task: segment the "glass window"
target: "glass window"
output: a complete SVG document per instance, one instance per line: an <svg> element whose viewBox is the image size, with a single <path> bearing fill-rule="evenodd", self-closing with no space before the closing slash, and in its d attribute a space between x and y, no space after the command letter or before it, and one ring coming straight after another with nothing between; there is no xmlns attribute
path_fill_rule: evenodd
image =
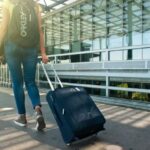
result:
<svg viewBox="0 0 150 150"><path fill-rule="evenodd" d="M62 57L58 57L58 62L56 63L60 63L65 64L66 63L70 63L70 57L68 56L60 56Z"/></svg>
<svg viewBox="0 0 150 150"><path fill-rule="evenodd" d="M106 49L106 38L104 37L105 38L101 38L101 49Z"/></svg>
<svg viewBox="0 0 150 150"><path fill-rule="evenodd" d="M88 39L90 40L84 40L81 44L81 51L91 51L92 49L92 40ZM86 62L84 61L88 62L89 61L93 61L92 58L92 54L82 54L81 57L81 61Z"/></svg>
<svg viewBox="0 0 150 150"><path fill-rule="evenodd" d="M120 0L119 2L115 0L111 0L113 1L108 1L108 4L106 10L107 8L107 31L108 35L106 36L110 37L108 39L108 47L110 48L119 47L123 46L123 7L122 9L123 4L123 0Z"/></svg>
<svg viewBox="0 0 150 150"><path fill-rule="evenodd" d="M126 33L123 37L123 46L128 46L128 35Z"/></svg>
<svg viewBox="0 0 150 150"><path fill-rule="evenodd" d="M70 51L70 45L67 43L63 44L61 44L60 48L61 46L60 50L60 54L63 54L71 52ZM59 63L69 63L70 61L70 57L68 56L62 56L60 57L59 58Z"/></svg>
<svg viewBox="0 0 150 150"><path fill-rule="evenodd" d="M143 49L143 59L150 59L150 48L145 48L147 49Z"/></svg>
<svg viewBox="0 0 150 150"><path fill-rule="evenodd" d="M112 35L114 36L110 36L109 41L109 48L121 47L123 43L122 40L122 36Z"/></svg>
<svg viewBox="0 0 150 150"><path fill-rule="evenodd" d="M93 61L95 62L99 62L100 60L100 53L94 53L93 56Z"/></svg>
<svg viewBox="0 0 150 150"><path fill-rule="evenodd" d="M92 40L88 39L86 41L85 39L82 43L82 47L81 51L91 51L92 49Z"/></svg>
<svg viewBox="0 0 150 150"><path fill-rule="evenodd" d="M60 31L61 33L60 28L61 30L60 23L60 16L58 13L56 16L55 14L52 18L52 37L54 40L54 44L56 45L60 44Z"/></svg>
<svg viewBox="0 0 150 150"><path fill-rule="evenodd" d="M65 53L69 53L70 51L70 45L66 43L67 44L62 44L61 47L61 52L62 50L61 54Z"/></svg>
<svg viewBox="0 0 150 150"><path fill-rule="evenodd" d="M142 2L141 4L142 0L137 0L136 2L132 2L132 25L131 23L132 27L132 45L141 45L142 43Z"/></svg>
<svg viewBox="0 0 150 150"><path fill-rule="evenodd" d="M60 17L60 40L61 38L60 42L63 43L69 42L70 38L69 22L70 20L69 16L70 12L69 10L64 10L66 11L61 12Z"/></svg>
<svg viewBox="0 0 150 150"><path fill-rule="evenodd" d="M143 3L143 44L150 44L150 13L149 15L150 9L150 1L148 1L144 0Z"/></svg>
<svg viewBox="0 0 150 150"><path fill-rule="evenodd" d="M106 6L106 1L102 0L95 0L93 3L93 30L94 30L93 34L94 38L100 37L104 37L102 36L106 37L106 14L105 10Z"/></svg>
<svg viewBox="0 0 150 150"><path fill-rule="evenodd" d="M100 48L100 38L97 38L93 40L93 50L99 50Z"/></svg>
<svg viewBox="0 0 150 150"><path fill-rule="evenodd" d="M150 28L148 31L144 31L143 36L143 44L150 44Z"/></svg>
<svg viewBox="0 0 150 150"><path fill-rule="evenodd" d="M52 17L48 18L50 19L44 20L45 26L45 45L48 46L55 44L53 43L55 42L51 39L53 39L52 30Z"/></svg>
<svg viewBox="0 0 150 150"><path fill-rule="evenodd" d="M71 9L70 10L70 19L69 26L70 34L70 38L71 42L75 41L80 40L80 7L78 6L76 6Z"/></svg>
<svg viewBox="0 0 150 150"><path fill-rule="evenodd" d="M92 10L92 3L89 1L86 2L82 4L80 10L81 8L80 13L81 20L80 24L81 28L81 33L80 31L81 35L81 39L84 40L88 39L92 39L93 35L92 32L93 34L93 21L92 17L93 19Z"/></svg>
<svg viewBox="0 0 150 150"><path fill-rule="evenodd" d="M121 51L111 51L109 54L109 59L110 61L117 60L123 60L123 52Z"/></svg>
<svg viewBox="0 0 150 150"><path fill-rule="evenodd" d="M55 45L54 48L54 54L61 54L61 50L60 45Z"/></svg>
<svg viewBox="0 0 150 150"><path fill-rule="evenodd" d="M124 50L123 53L123 60L128 60L128 50Z"/></svg>
<svg viewBox="0 0 150 150"><path fill-rule="evenodd" d="M142 34L138 32L133 32L132 35L132 41L133 43L131 44L136 45L142 45Z"/></svg>
<svg viewBox="0 0 150 150"><path fill-rule="evenodd" d="M132 58L133 60L142 59L142 50L140 49L134 49L132 52Z"/></svg>
<svg viewBox="0 0 150 150"><path fill-rule="evenodd" d="M102 52L100 53L101 61L105 61L106 59L106 52Z"/></svg>
<svg viewBox="0 0 150 150"><path fill-rule="evenodd" d="M76 19L76 35L75 33L76 37L73 39L77 40L80 40L80 19Z"/></svg>
<svg viewBox="0 0 150 150"><path fill-rule="evenodd" d="M102 0L88 0L76 5L74 5L59 12L55 13L50 16L44 21L46 26L46 36L45 34L46 42L46 47L54 47L54 53L71 52L87 51L118 47L139 45L146 44L150 44L150 1L146 0L126 1L128 0L110 0L106 1ZM141 59L149 59L148 49L140 50L132 50L132 47L131 50L128 50L116 52L109 52L110 60L118 60ZM98 61L105 60L106 53L96 53L91 55L91 54L79 56L78 60L94 61ZM69 49L64 46L64 43L68 45Z"/></svg>

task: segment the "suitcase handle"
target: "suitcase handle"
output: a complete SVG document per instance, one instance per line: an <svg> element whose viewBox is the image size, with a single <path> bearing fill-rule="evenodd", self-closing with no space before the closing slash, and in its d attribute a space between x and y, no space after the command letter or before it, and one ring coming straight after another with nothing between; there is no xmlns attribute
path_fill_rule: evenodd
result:
<svg viewBox="0 0 150 150"><path fill-rule="evenodd" d="M43 69L44 73L45 74L50 87L53 92L55 90L53 85L48 75L44 65L42 61L41 60L41 65ZM60 80L60 79L57 74L55 69L54 68L52 64L51 63L51 67L59 83L62 89L63 86L61 81Z"/></svg>
<svg viewBox="0 0 150 150"><path fill-rule="evenodd" d="M63 85L55 69L54 68L53 64L50 64L53 71L61 87L62 89L63 87Z"/></svg>

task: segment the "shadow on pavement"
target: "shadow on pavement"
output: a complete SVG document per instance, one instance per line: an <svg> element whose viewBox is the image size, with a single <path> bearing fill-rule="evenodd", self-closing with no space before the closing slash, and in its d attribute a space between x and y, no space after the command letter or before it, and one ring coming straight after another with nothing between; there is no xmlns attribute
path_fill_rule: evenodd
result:
<svg viewBox="0 0 150 150"><path fill-rule="evenodd" d="M30 113L28 115L28 127L24 128L18 127L14 125L13 120L16 116L15 109L0 109L0 150L149 150L150 146L150 141L149 143L150 135L150 112L127 108L102 104L97 104L101 110L106 118L107 121L105 125L106 130L98 133L97 137L92 137L88 139L80 141L79 143L76 143L69 147L66 146L62 138L59 130L48 106L46 105L42 106L43 110L47 124L47 129L43 132L38 132L34 130L35 122L33 118L33 113L28 103L27 108L30 109ZM12 103L10 96L6 95L0 95L0 108L7 108L6 107L14 108L14 103ZM5 97L5 101L1 100Z"/></svg>

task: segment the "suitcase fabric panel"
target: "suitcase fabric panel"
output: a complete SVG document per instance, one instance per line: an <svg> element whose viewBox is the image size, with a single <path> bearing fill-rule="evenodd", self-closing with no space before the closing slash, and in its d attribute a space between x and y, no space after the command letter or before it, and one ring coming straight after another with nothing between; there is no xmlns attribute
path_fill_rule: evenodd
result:
<svg viewBox="0 0 150 150"><path fill-rule="evenodd" d="M104 117L103 116L100 112L97 107L93 101L83 88L82 88L66 87L68 88L64 88L56 89L53 93L53 102L58 113L62 121L63 121L67 122L74 134L76 136L80 138L87 136L93 133L95 133L101 130L103 130L103 125L105 121Z"/></svg>
<svg viewBox="0 0 150 150"><path fill-rule="evenodd" d="M57 111L54 104L54 100L53 95L54 91L49 91L47 94L46 98L48 103L50 107L54 117L61 132L61 134L63 138L65 143L69 143L73 141L75 141L75 136L67 122L63 119L62 118L58 112Z"/></svg>

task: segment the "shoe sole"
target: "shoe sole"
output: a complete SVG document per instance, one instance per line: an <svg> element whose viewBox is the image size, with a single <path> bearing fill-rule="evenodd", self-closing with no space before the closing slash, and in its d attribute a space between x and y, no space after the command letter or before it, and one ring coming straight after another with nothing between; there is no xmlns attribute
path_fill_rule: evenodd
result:
<svg viewBox="0 0 150 150"><path fill-rule="evenodd" d="M21 127L26 127L27 124L23 124L16 121L14 121L15 124Z"/></svg>
<svg viewBox="0 0 150 150"><path fill-rule="evenodd" d="M37 122L36 129L39 131L44 130L42 129L46 128L46 125L43 117L41 115L38 119L37 117Z"/></svg>

